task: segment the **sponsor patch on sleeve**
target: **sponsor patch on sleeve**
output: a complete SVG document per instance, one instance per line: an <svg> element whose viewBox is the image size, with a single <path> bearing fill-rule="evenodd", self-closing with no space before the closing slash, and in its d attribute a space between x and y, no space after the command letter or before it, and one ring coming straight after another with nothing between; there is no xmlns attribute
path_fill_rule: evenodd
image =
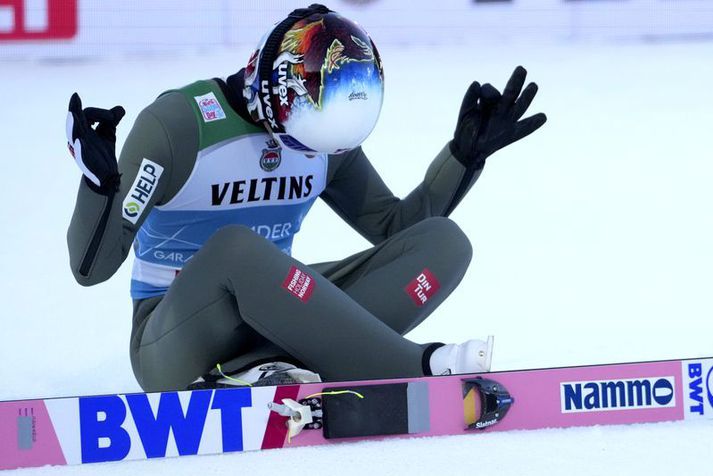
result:
<svg viewBox="0 0 713 476"><path fill-rule="evenodd" d="M440 284L434 275L426 267L425 269L404 288L405 292L411 297L416 305L420 307L427 303L430 298L435 295L440 288Z"/></svg>
<svg viewBox="0 0 713 476"><path fill-rule="evenodd" d="M226 115L222 107L212 91L204 95L194 97L200 110L204 121L209 122L225 119Z"/></svg>
<svg viewBox="0 0 713 476"><path fill-rule="evenodd" d="M123 202L123 217L135 225L145 209L157 187L159 179L164 169L158 164L148 159L144 158L140 165L138 173L128 193Z"/></svg>
<svg viewBox="0 0 713 476"><path fill-rule="evenodd" d="M282 285L282 287L299 299L303 302L307 302L310 298L314 289L315 285L314 279L309 275L296 267L292 266Z"/></svg>

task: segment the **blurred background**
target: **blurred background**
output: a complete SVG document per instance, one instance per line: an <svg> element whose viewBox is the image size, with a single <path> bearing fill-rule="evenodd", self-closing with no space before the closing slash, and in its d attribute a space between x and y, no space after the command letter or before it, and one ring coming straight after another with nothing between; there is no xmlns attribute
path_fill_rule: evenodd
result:
<svg viewBox="0 0 713 476"><path fill-rule="evenodd" d="M546 112L550 120L540 131L491 157L479 182L452 216L472 240L476 256L461 286L431 318L407 337L417 341L455 341L496 334L495 370L713 355L713 220L712 215L713 3L705 0L410 0L333 0L326 5L365 26L382 54L386 77L386 95L380 122L363 147L393 192L403 197L418 184L432 159L451 137L463 93L473 79L502 88L514 67L521 63L541 88L530 113ZM131 257L110 281L85 290L74 282L69 269L65 238L81 174L67 152L64 127L68 97L78 90L86 106L124 106L128 112L118 129L118 150L138 113L163 91L201 79L229 75L244 66L251 50L268 28L305 3L293 1L163 0L0 0L0 139L3 181L0 190L3 245L0 249L0 399L138 390L127 356L132 306L128 294ZM316 204L295 241L294 255L305 263L339 259L368 245L322 203Z"/></svg>
<svg viewBox="0 0 713 476"><path fill-rule="evenodd" d="M364 25L380 45L460 45L470 42L493 44L517 42L626 41L699 41L713 38L713 10L706 0L450 0L446 1L412 0L406 3L395 0L336 0L327 5ZM205 54L219 47L254 45L269 26L295 8L307 6L303 1L275 0L269 2L216 0L197 2L186 0L168 0L103 2L96 0L2 0L0 4L0 39L3 43L2 58L85 59L124 54L193 53Z"/></svg>

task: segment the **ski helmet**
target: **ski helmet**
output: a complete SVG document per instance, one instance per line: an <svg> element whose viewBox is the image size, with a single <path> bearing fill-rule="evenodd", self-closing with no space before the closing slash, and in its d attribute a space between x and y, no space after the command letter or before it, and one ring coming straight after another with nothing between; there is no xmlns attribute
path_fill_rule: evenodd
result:
<svg viewBox="0 0 713 476"><path fill-rule="evenodd" d="M314 4L307 8L296 10L266 34L258 47L252 54L245 70L244 94L251 117L265 126L269 133L284 147L308 153L339 153L359 146L373 130L380 112L383 98L383 72L380 57L370 37L360 26L319 4Z"/></svg>

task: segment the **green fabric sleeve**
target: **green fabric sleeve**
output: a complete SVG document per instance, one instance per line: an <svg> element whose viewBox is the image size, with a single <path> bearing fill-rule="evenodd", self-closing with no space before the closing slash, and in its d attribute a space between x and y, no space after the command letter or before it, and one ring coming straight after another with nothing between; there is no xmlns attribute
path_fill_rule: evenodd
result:
<svg viewBox="0 0 713 476"><path fill-rule="evenodd" d="M447 216L463 197L478 178L483 169L469 171L453 157L447 144L436 157L429 167L422 182L406 197L402 199L395 197L372 166L361 147L343 154L330 156L328 180L327 189L320 195L330 207L371 243L376 244L426 218L434 216Z"/></svg>

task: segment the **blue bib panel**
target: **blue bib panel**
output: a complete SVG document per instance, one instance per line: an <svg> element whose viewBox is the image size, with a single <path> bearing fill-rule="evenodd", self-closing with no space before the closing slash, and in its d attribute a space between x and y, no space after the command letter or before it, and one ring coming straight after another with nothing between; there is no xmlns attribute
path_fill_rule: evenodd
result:
<svg viewBox="0 0 713 476"><path fill-rule="evenodd" d="M298 152L277 148L267 133L250 133L228 139L199 151L191 175L180 191L167 203L152 209L138 232L134 243L135 259L132 274L131 293L132 299L142 299L164 294L181 269L216 231L227 225L245 225L275 244L286 253L290 254L294 236L299 230L304 217L326 185L327 155L308 156Z"/></svg>

